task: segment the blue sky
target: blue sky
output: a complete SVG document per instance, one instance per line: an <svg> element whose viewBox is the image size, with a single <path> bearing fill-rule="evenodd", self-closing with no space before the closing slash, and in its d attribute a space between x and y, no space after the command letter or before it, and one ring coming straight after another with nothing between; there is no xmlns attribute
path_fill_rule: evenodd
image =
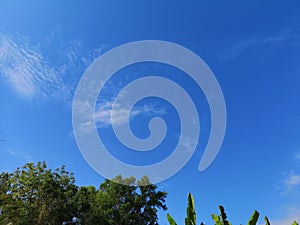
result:
<svg viewBox="0 0 300 225"><path fill-rule="evenodd" d="M99 98L96 115L98 130L107 145L113 149L111 153L125 161L136 165L151 163L166 157L172 152L173 140L178 134L178 115L168 103L158 99L145 99L134 108L131 123L133 131L142 138L150 134L145 126L152 116L163 116L169 126L166 142L158 149L150 153L150 157L124 150L121 144L115 140L109 117L112 99L124 84L133 79L155 72L172 78L188 91L197 104L201 126L199 145L191 159L181 171L157 186L169 193L167 200L169 211L179 223L183 223L188 191L194 194L199 220L211 225L210 213L217 213L218 204L224 205L233 224L245 223L254 209L271 218L272 224L290 224L292 219L300 219L300 68L299 64L300 56L300 2L295 0L285 1L190 1L185 3L178 1L63 1L53 1L47 4L36 1L15 1L1 0L0 5L0 88L1 114L0 123L1 139L7 140L0 143L0 171L11 171L29 161L46 161L49 167L57 167L65 164L69 170L75 173L78 185L97 185L104 180L84 160L76 144L72 130L72 101L76 87L85 70L96 58L113 48L125 43L140 40L161 40L173 42L189 48L203 59L214 73L222 89L226 103L227 115L227 126L225 138L219 154L211 166L202 173L197 168L209 136L210 124L210 114L208 105L202 92L179 71L171 67L146 63L125 68L116 74L103 91L103 98ZM160 224L167 224L164 212L160 212ZM122 108L117 112L120 124L124 121Z"/></svg>

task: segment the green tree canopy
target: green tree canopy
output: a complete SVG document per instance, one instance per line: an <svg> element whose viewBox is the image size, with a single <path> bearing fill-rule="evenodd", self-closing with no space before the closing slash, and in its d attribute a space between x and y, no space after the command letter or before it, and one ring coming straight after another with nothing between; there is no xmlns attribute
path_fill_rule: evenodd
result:
<svg viewBox="0 0 300 225"><path fill-rule="evenodd" d="M157 225L158 223L157 211L160 209L166 210L165 199L167 194L165 192L157 191L157 186L150 184L148 177L143 177L140 181L136 182L136 178L132 177L123 179L120 175L111 181L106 179L100 186L99 189L96 193L96 197L94 202L93 211L95 220L95 224L106 225L129 225L133 224L140 225ZM136 186L138 185L144 185L142 186Z"/></svg>
<svg viewBox="0 0 300 225"><path fill-rule="evenodd" d="M72 216L76 211L76 207L74 203L73 198L77 191L73 174L66 171L64 166L53 171L47 167L45 162L39 162L35 165L34 163L29 163L13 172L14 173L2 173L0 176L0 207L2 207L4 213L13 224L60 224L65 220L72 218Z"/></svg>
<svg viewBox="0 0 300 225"><path fill-rule="evenodd" d="M71 224L74 218L78 218L80 224L97 225L127 225L131 224L140 225L158 225L157 211L160 209L166 210L165 199L167 194L157 190L157 186L150 184L149 178L145 177L138 181L134 177L126 178L119 176L112 180L105 180L97 189L93 186L76 187L74 175L66 170L64 166L53 171L47 167L45 162L38 162L37 164L29 163L21 168L17 168L13 173L4 172L0 174L0 206L3 210L2 222L10 222L15 225L41 224L48 225Z"/></svg>

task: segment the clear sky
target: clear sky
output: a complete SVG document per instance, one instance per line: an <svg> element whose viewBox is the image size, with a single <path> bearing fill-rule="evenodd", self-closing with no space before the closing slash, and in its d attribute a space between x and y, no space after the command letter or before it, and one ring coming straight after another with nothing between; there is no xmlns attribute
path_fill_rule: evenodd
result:
<svg viewBox="0 0 300 225"><path fill-rule="evenodd" d="M96 117L99 134L114 156L134 165L150 164L166 157L171 153L179 130L178 115L171 105L160 99L143 99L132 111L131 124L134 133L141 138L148 137L147 122L152 116L161 116L169 126L167 136L161 147L152 152L146 158L144 153L133 152L123 147L113 134L110 117L112 99L125 84L137 78L155 73L172 79L186 89L196 103L201 125L200 140L194 155L182 170L171 178L158 184L159 188L169 193L167 200L168 210L179 223L183 223L188 192L192 192L195 197L198 220L212 225L210 214L217 213L219 203L224 205L230 220L233 224L246 223L254 208L261 212L261 220L265 214L270 217L272 224L291 224L293 218L300 221L300 36L300 2L296 0L280 1L160 1L52 1L48 3L36 1L1 0L0 5L0 132L0 139L7 140L0 143L0 171L11 171L30 161L46 161L49 167L58 167L64 164L69 171L73 171L78 185L99 185L104 178L96 173L83 158L76 144L72 128L72 101L78 83L87 68L95 59L111 49L125 43L142 40L162 40L177 43L190 49L202 58L214 73L222 89L227 108L227 128L223 144L216 159L205 172L198 172L198 165L208 140L210 128L210 111L203 92L181 72L170 66L142 63L122 69L110 81L98 101ZM168 224L165 218L166 212L160 212L160 225ZM117 112L120 124L124 121L122 108Z"/></svg>

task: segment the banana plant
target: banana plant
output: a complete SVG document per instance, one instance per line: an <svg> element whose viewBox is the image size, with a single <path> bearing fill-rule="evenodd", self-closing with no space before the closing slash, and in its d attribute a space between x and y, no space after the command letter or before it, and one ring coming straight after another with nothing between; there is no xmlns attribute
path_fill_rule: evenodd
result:
<svg viewBox="0 0 300 225"><path fill-rule="evenodd" d="M264 219L266 223L266 225L270 225L270 224L269 220L267 216L265 216Z"/></svg>
<svg viewBox="0 0 300 225"><path fill-rule="evenodd" d="M185 225L196 225L196 214L194 204L194 198L193 196L190 192L188 195L188 204L186 212ZM214 214L211 215L213 220L215 223L215 225L231 225L231 223L227 220L227 216L225 212L225 210L223 206L219 206L220 215L219 216ZM256 225L259 217L259 213L256 209L251 216L247 224L248 225ZM170 225L177 225L176 221L173 218L170 214L167 214L167 218ZM266 225L271 225L268 218L264 216L265 224ZM292 225L299 225L295 220ZM204 223L199 224L204 225Z"/></svg>
<svg viewBox="0 0 300 225"><path fill-rule="evenodd" d="M196 214L194 206L194 198L192 194L190 192L188 195L188 205L186 213L187 213L187 217L185 219L185 225L196 225Z"/></svg>
<svg viewBox="0 0 300 225"><path fill-rule="evenodd" d="M188 204L186 212L185 225L196 225L196 214L194 204L194 198L192 194L190 192L188 195ZM176 221L173 218L170 214L167 214L167 218L170 225L177 225ZM201 225L204 225L202 222Z"/></svg>
<svg viewBox="0 0 300 225"><path fill-rule="evenodd" d="M214 214L212 214L212 218L214 221L216 225L231 225L231 224L227 219L227 215L226 215L224 207L220 205L219 207L220 215L221 216L218 216Z"/></svg>
<svg viewBox="0 0 300 225"><path fill-rule="evenodd" d="M167 214L167 218L170 225L177 225L176 221L174 220L170 214Z"/></svg>
<svg viewBox="0 0 300 225"><path fill-rule="evenodd" d="M257 222L259 217L259 212L256 210L255 210L249 220L247 224L248 225L256 225Z"/></svg>

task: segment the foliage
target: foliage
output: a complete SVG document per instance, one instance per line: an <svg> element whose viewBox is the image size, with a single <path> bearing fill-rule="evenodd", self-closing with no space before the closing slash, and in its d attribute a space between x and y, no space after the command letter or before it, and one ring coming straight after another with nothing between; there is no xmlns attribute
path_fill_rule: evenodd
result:
<svg viewBox="0 0 300 225"><path fill-rule="evenodd" d="M6 224L4 225L10 224L10 221L7 216L3 215L1 215L0 218L0 224L2 225Z"/></svg>
<svg viewBox="0 0 300 225"><path fill-rule="evenodd" d="M188 199L187 216L185 219L185 225L196 225L196 215L194 207L194 199L191 193L188 194ZM219 206L220 215L213 214L211 215L215 225L231 225L231 223L227 220L227 216L225 212L225 210L223 206ZM259 212L255 210L249 220L247 224L248 225L256 225L259 217ZM177 225L177 224L170 214L167 214L167 218L170 225ZM270 223L267 217L263 217L266 223L266 225L270 225ZM295 220L292 225L298 225L298 224ZM199 224L204 225L204 223Z"/></svg>
<svg viewBox="0 0 300 225"><path fill-rule="evenodd" d="M45 162L38 162L37 164L29 163L22 167L11 173L4 172L0 174L0 209L3 209L3 214L0 218L0 224L6 224L11 223L15 225L22 225L33 224L40 225L75 224L71 222L77 220L77 224L100 225L113 225L118 224L127 225L131 224L142 225L157 225L157 211L160 209L166 210L165 199L167 194L165 192L157 191L157 186L150 184L149 178L145 177L138 181L133 177L123 179L121 176L117 176L113 181L105 180L97 190L94 186L90 186L76 187L74 175L66 171L64 166L53 171L47 167Z"/></svg>
<svg viewBox="0 0 300 225"><path fill-rule="evenodd" d="M265 216L264 218L266 225L270 225L270 223L268 217Z"/></svg>
<svg viewBox="0 0 300 225"><path fill-rule="evenodd" d="M259 217L259 212L255 210L249 220L247 224L248 225L256 225L257 222Z"/></svg>
<svg viewBox="0 0 300 225"><path fill-rule="evenodd" d="M231 225L231 223L227 220L227 216L225 212L225 210L223 206L219 206L220 216L218 216L214 214L212 214L212 219L214 220L215 224L220 225Z"/></svg>
<svg viewBox="0 0 300 225"><path fill-rule="evenodd" d="M194 198L192 194L190 192L188 195L188 204L186 212L185 225L196 225L196 214L194 204ZM167 218L168 220L170 225L177 225L177 224L173 218L170 214L167 214ZM201 224L203 224L202 222Z"/></svg>
<svg viewBox="0 0 300 225"><path fill-rule="evenodd" d="M150 183L149 179L145 177L138 181L134 177L124 178L118 176L112 180L106 180L97 188L93 186L88 186L76 187L74 175L68 172L63 166L54 170L48 169L45 162L38 162L37 164L31 163L26 164L22 168L18 168L12 173L4 172L0 174L0 224L21 225L33 224L40 225L74 224L89 225L158 225L158 218L157 213L159 209L166 210L165 199L168 193L157 190L157 186ZM186 210L185 225L196 225L196 215L193 195L188 193L188 205ZM215 225L231 225L227 218L224 207L219 205L220 215L211 214ZM260 214L255 210L246 225L256 225ZM178 225L170 214L166 214L170 225ZM268 218L264 217L265 225L270 225ZM299 225L296 221L291 225Z"/></svg>
<svg viewBox="0 0 300 225"><path fill-rule="evenodd" d="M5 214L13 224L61 224L61 222L68 219L76 210L74 203L72 199L76 192L77 188L74 183L75 181L73 175L66 171L64 166L52 172L51 170L46 168L46 162L40 162L35 165L33 163L29 163L12 173L2 173L0 176L0 184L1 188L0 197L0 204L2 207Z"/></svg>
<svg viewBox="0 0 300 225"><path fill-rule="evenodd" d="M111 181L107 180L101 184L99 189L96 194L94 210L96 220L94 224L125 225L129 225L133 224L142 225L157 225L157 219L158 221L157 213L158 209L166 210L165 199L167 194L164 192L156 191L156 186L150 183L149 179L147 177L143 177L140 181L136 182L136 179L133 177L122 179L121 175ZM135 184L142 185L137 187L138 186Z"/></svg>
<svg viewBox="0 0 300 225"><path fill-rule="evenodd" d="M194 200L193 195L189 193L188 196L188 202L187 213L187 217L185 219L185 224L188 225L196 225L196 215L194 205Z"/></svg>
<svg viewBox="0 0 300 225"><path fill-rule="evenodd" d="M176 222L170 214L167 214L167 218L170 225L177 225L177 223Z"/></svg>

